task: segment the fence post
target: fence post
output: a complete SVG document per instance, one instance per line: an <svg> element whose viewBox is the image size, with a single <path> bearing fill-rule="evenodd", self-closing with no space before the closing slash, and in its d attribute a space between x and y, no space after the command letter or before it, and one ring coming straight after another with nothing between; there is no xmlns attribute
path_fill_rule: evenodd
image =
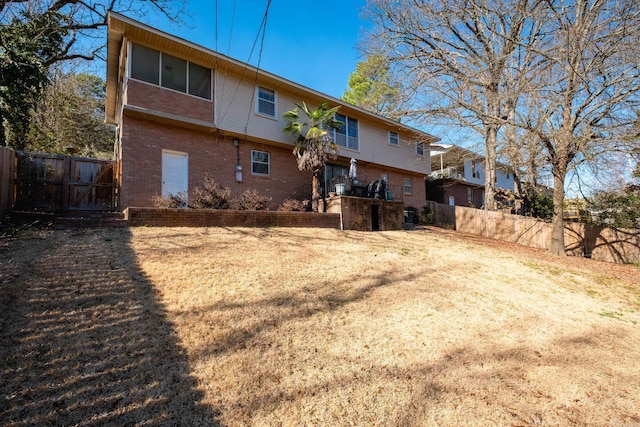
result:
<svg viewBox="0 0 640 427"><path fill-rule="evenodd" d="M4 147L0 147L0 222L5 218L3 217L12 211L15 189L14 191L15 160L15 153L12 149Z"/></svg>
<svg viewBox="0 0 640 427"><path fill-rule="evenodd" d="M65 156L64 158L62 170L63 171L62 186L62 208L65 212L68 208L69 204L70 191L69 193L69 184L71 172L71 167L73 166L73 162L71 161L70 157Z"/></svg>

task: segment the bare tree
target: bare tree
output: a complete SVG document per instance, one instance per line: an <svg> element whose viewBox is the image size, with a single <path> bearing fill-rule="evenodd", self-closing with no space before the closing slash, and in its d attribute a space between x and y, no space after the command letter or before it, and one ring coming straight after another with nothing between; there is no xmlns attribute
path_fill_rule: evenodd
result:
<svg viewBox="0 0 640 427"><path fill-rule="evenodd" d="M106 83L99 77L91 74L61 71L61 67L55 67L50 71L49 82L30 117L30 128L24 149L31 151L41 151L51 153L74 154L102 158L111 158L113 154L114 134L114 126L104 123L104 111L106 95Z"/></svg>
<svg viewBox="0 0 640 427"><path fill-rule="evenodd" d="M565 182L568 172L586 162L595 162L614 152L630 152L637 148L637 142L625 137L633 126L639 101L640 70L634 58L638 58L638 35L640 31L640 4L635 0L547 0L546 36L543 50L537 52L546 67L536 70L535 78L536 90L527 94L527 111L516 119L521 127L538 136L551 168L554 180L554 206L551 251L559 255L565 255L564 241L563 204L565 196Z"/></svg>
<svg viewBox="0 0 640 427"><path fill-rule="evenodd" d="M45 59L49 65L61 61L80 58L90 60L94 59L96 55L100 57L105 45L105 38L103 32L95 31L106 27L108 13L112 11L129 14L136 16L143 16L155 13L159 16L163 16L174 22L180 22L185 13L186 0L148 0L144 1L126 0L106 0L89 2L82 0L0 0L0 24L7 25L18 22L24 23L35 17L48 16L54 16L58 19L53 20L54 29L65 37L64 44L56 55L52 55ZM82 44L77 43L80 39L84 40Z"/></svg>
<svg viewBox="0 0 640 427"><path fill-rule="evenodd" d="M416 119L442 117L476 130L484 136L486 164L485 205L486 209L495 209L494 199L498 137L501 128L516 108L520 93L528 87L528 71L540 57L534 54L539 37L540 22L531 18L538 14L542 4L541 0L461 0L447 1L369 0L367 9L374 26L366 45L372 53L384 53L395 66L402 68L406 77L405 85L421 90L418 108L408 112Z"/></svg>
<svg viewBox="0 0 640 427"><path fill-rule="evenodd" d="M0 0L0 145L8 145L18 149L25 148L30 116L49 81L48 77L49 69L55 64L75 59L91 60L104 57L106 38L101 30L106 27L108 12L115 11L136 15L153 16L153 11L173 21L179 21L186 0L150 0L146 1L122 0L107 0L91 2L80 0Z"/></svg>

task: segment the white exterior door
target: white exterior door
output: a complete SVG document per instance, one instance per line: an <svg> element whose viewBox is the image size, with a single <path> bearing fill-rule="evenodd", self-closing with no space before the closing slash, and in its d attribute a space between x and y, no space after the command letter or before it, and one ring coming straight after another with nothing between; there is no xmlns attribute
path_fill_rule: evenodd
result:
<svg viewBox="0 0 640 427"><path fill-rule="evenodd" d="M187 153L173 151L163 150L162 155L162 196L167 196L171 194L176 195L183 192L186 198L188 190L188 157Z"/></svg>
<svg viewBox="0 0 640 427"><path fill-rule="evenodd" d="M454 196L449 196L449 205L451 206L455 206L455 200Z"/></svg>

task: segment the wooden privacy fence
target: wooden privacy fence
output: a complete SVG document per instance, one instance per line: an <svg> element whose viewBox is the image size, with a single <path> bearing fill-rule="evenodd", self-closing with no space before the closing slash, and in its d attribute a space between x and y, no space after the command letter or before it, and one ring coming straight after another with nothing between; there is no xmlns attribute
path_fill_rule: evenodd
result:
<svg viewBox="0 0 640 427"><path fill-rule="evenodd" d="M10 212L13 204L13 193L15 162L15 154L13 150L4 147L0 147L0 221Z"/></svg>
<svg viewBox="0 0 640 427"><path fill-rule="evenodd" d="M116 185L114 181L114 161L49 154L33 153L8 150L12 152L15 159L8 172L8 179L3 172L1 185L9 185L8 196L2 198L8 200L9 209L24 211L44 211L91 210L113 210L116 206Z"/></svg>
<svg viewBox="0 0 640 427"><path fill-rule="evenodd" d="M431 209L433 224L450 227L465 233L512 242L543 249L549 249L551 238L552 228L550 223L538 219L509 214L501 212L483 210L458 206L450 206L428 201L427 206ZM602 227L578 223L565 223L565 248L569 254L576 256L584 256L603 261L621 263L635 263L640 262L640 230L631 230Z"/></svg>

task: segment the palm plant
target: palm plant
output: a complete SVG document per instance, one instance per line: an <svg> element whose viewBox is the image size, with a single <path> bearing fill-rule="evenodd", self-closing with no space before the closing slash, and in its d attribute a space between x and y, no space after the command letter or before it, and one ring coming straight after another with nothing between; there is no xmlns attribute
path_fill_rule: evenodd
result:
<svg viewBox="0 0 640 427"><path fill-rule="evenodd" d="M314 110L310 110L305 103L297 104L293 110L287 111L282 115L289 121L282 132L296 135L297 139L293 154L296 156L299 170L312 171L312 208L316 213L319 207L321 178L327 160L337 157L338 148L333 140L331 130L338 128L344 124L334 118L339 106L328 109L328 101L323 101Z"/></svg>

